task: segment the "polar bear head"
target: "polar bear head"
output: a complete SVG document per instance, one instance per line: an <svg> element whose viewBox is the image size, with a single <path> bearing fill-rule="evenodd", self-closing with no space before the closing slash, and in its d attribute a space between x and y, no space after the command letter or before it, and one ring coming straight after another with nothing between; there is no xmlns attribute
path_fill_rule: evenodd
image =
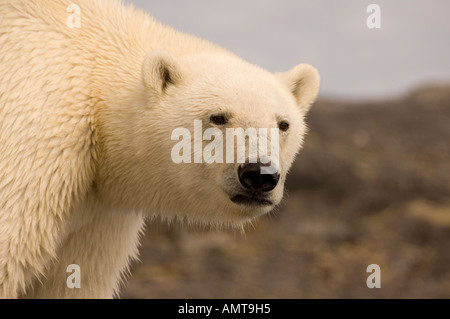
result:
<svg viewBox="0 0 450 319"><path fill-rule="evenodd" d="M177 218L191 222L204 224L239 225L272 210L282 199L285 179L291 165L302 144L306 129L304 118L319 91L320 80L317 70L310 65L300 64L287 73L272 74L233 56L223 54L176 57L166 52L157 51L147 55L142 65L142 74L136 101L114 119L115 125L106 125L111 132L104 132L104 146L105 169L103 187L110 200L130 205L135 209L169 218ZM244 133L243 145L238 140ZM264 140L267 152L263 154L264 144ZM249 133L257 133L256 139Z"/></svg>

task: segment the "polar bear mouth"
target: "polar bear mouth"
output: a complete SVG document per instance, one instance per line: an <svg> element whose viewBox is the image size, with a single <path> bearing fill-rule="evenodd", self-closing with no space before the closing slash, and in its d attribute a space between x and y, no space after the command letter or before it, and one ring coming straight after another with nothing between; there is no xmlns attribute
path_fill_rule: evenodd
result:
<svg viewBox="0 0 450 319"><path fill-rule="evenodd" d="M273 204L274 203L270 200L253 195L253 196L244 195L240 194L242 195L236 195L230 198L233 203L241 205L252 206L272 206Z"/></svg>

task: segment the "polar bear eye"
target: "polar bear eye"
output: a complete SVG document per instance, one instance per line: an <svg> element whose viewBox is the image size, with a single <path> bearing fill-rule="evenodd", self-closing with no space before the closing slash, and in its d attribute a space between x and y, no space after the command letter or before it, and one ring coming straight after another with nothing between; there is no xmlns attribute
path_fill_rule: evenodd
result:
<svg viewBox="0 0 450 319"><path fill-rule="evenodd" d="M288 122L284 121L283 121L279 123L279 129L284 132L288 131L288 130L290 126Z"/></svg>
<svg viewBox="0 0 450 319"><path fill-rule="evenodd" d="M210 122L217 125L224 125L228 123L228 122L227 118L223 115L212 115L210 118Z"/></svg>

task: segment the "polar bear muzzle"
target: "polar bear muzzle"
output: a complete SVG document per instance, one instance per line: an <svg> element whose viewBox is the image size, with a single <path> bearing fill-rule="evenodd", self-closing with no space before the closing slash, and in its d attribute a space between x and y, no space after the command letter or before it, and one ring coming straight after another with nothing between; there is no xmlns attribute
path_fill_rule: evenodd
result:
<svg viewBox="0 0 450 319"><path fill-rule="evenodd" d="M248 163L238 167L238 179L240 184L244 190L242 193L235 195L230 198L233 203L242 205L255 206L272 206L274 205L273 201L269 199L269 193L275 189L280 179L280 174L277 172L273 174L263 174L261 168L266 164L256 163Z"/></svg>

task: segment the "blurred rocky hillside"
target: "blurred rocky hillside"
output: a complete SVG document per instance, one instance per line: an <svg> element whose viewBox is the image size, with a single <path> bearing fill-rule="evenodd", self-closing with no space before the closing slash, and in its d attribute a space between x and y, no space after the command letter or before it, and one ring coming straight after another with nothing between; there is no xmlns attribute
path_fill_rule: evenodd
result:
<svg viewBox="0 0 450 319"><path fill-rule="evenodd" d="M168 226L163 223L149 225L141 249L141 262L134 265L131 276L123 290L121 298L450 298L450 87L435 86L420 89L401 99L366 103L327 101L320 101L315 104L308 118L310 130L305 145L288 178L285 200L278 210L261 219L243 235L238 232L199 231L176 225ZM381 268L381 289L368 289L366 285L366 266L377 263Z"/></svg>

